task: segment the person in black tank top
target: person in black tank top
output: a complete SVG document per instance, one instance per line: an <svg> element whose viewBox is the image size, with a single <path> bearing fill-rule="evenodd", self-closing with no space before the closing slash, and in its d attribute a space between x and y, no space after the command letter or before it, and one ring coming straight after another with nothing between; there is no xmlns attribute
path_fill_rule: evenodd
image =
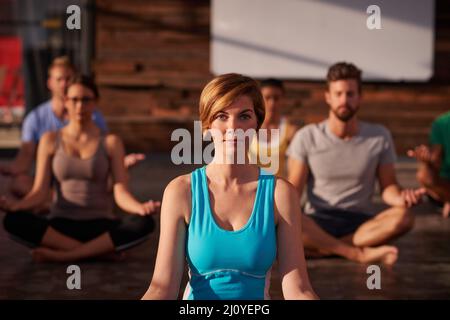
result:
<svg viewBox="0 0 450 320"><path fill-rule="evenodd" d="M69 262L120 252L143 242L154 228L154 221L151 215L157 213L161 203L152 200L142 203L135 199L128 190L128 178L124 163L124 147L120 138L112 134L102 136L99 129L92 121L92 113L98 98L97 88L91 79L83 76L75 76L67 87L65 102L69 117L69 124L59 131L46 133L42 138L38 148L37 171L33 187L26 197L18 201L2 197L0 201L0 207L7 212L4 221L4 226L12 238L33 248L32 253L33 259L39 262L44 261ZM49 219L31 214L32 209L47 199L52 180L55 182L56 196L53 201ZM118 206L130 215L120 218L115 216L112 211L112 197L108 182L109 175L113 178L113 195Z"/></svg>

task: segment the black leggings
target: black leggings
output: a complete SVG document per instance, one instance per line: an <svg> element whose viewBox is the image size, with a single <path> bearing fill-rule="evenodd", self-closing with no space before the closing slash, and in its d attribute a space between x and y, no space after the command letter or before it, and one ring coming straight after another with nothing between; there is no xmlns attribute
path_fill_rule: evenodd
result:
<svg viewBox="0 0 450 320"><path fill-rule="evenodd" d="M106 232L108 232L114 244L116 251L126 250L143 242L148 238L150 233L154 230L155 224L152 216L146 216L128 215L123 218L114 220L110 219L79 220L75 220L64 218L57 218L47 219L25 211L19 211L15 212L7 212L3 222L5 230L10 234L11 238L29 247L38 247L41 243L43 237L48 227L50 227L69 237L82 242L86 242L95 238Z"/></svg>

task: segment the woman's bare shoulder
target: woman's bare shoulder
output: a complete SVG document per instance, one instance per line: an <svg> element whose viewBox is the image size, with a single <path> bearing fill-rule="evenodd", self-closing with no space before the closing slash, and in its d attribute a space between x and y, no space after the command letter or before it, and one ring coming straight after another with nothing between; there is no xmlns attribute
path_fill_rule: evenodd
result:
<svg viewBox="0 0 450 320"><path fill-rule="evenodd" d="M183 219L186 223L190 220L191 204L191 179L190 174L186 174L177 177L170 181L166 187L163 195L162 214L165 214L166 212L170 212L177 217ZM167 208L170 210L165 210Z"/></svg>
<svg viewBox="0 0 450 320"><path fill-rule="evenodd" d="M285 179L280 177L276 177L276 181L275 185L274 192L275 211L277 215L280 215L286 218L290 215L296 212L300 212L300 200L297 191L293 185Z"/></svg>
<svg viewBox="0 0 450 320"><path fill-rule="evenodd" d="M107 148L114 149L119 145L122 145L123 143L121 138L116 134L109 133L104 136L104 142Z"/></svg>
<svg viewBox="0 0 450 320"><path fill-rule="evenodd" d="M179 195L190 193L191 178L191 174L184 174L186 175L181 175L171 180L167 186L165 192L169 192L178 194Z"/></svg>
<svg viewBox="0 0 450 320"><path fill-rule="evenodd" d="M291 141L293 138L295 134L300 128L301 127L297 124L293 123L288 123L287 128L287 137L288 141Z"/></svg>
<svg viewBox="0 0 450 320"><path fill-rule="evenodd" d="M45 133L44 133L40 139L39 141L39 145L45 150L49 153L54 153L56 145L57 138L60 133L60 131L49 131Z"/></svg>
<svg viewBox="0 0 450 320"><path fill-rule="evenodd" d="M281 197L285 199L286 199L286 197L292 196L292 193L296 194L296 190L294 186L284 178L280 177L276 177L275 186L275 197Z"/></svg>

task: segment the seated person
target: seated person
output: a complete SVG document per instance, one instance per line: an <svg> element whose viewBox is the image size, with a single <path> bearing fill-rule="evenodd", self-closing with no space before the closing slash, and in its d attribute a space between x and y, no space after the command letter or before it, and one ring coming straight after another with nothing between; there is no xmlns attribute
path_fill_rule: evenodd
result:
<svg viewBox="0 0 450 320"><path fill-rule="evenodd" d="M14 195L20 198L26 195L31 189L33 182L33 178L29 173L35 159L36 155L37 146L41 138L46 132L60 129L67 124L67 114L64 105L64 93L66 89L68 81L73 74L75 69L68 58L64 56L54 59L48 70L47 86L51 93L51 99L34 108L25 118L22 127L22 142L18 154L11 164L0 166L0 172L12 177L10 188L10 192ZM106 133L108 130L102 115L98 110L94 110L92 114L94 123L99 127L102 133ZM131 154L125 158L125 165L128 167L143 159L143 154Z"/></svg>
<svg viewBox="0 0 450 320"><path fill-rule="evenodd" d="M282 115L284 105L285 89L282 81L275 79L264 79L260 84L261 91L265 104L266 116L261 128L267 130L267 141L254 139L250 149L251 156L256 157L258 165L267 171L280 177L287 178L286 155L287 148L295 133L299 128L295 125L290 123L287 117ZM271 139L271 129L275 129L280 130L276 139ZM274 159L275 163L264 161L262 157L266 157L271 160Z"/></svg>
<svg viewBox="0 0 450 320"><path fill-rule="evenodd" d="M189 267L189 279L183 298L190 300L257 300L268 299L271 271L274 261L278 260L279 277L281 281L284 299L317 299L309 281L301 238L300 203L295 189L283 179L268 173L246 159L243 164L232 161L241 153L248 156L249 143L240 144L238 130L245 132L258 130L264 120L265 110L263 100L257 83L253 79L237 74L225 74L215 78L208 83L201 93L199 111L203 133L211 132L215 151L214 158L209 164L172 180L165 189L161 213L161 228L159 246L152 281L142 299L177 299L186 259Z"/></svg>
<svg viewBox="0 0 450 320"><path fill-rule="evenodd" d="M417 175L417 179L421 185L425 188L428 196L431 201L441 207L443 217L447 218L450 213L450 111L438 117L433 123L431 131L430 140L431 147L421 145L412 150L408 150L408 156L417 158L419 165Z"/></svg>
<svg viewBox="0 0 450 320"><path fill-rule="evenodd" d="M301 196L306 184L308 200L303 218L303 238L308 254L320 256L334 254L359 262L381 261L389 265L395 263L398 253L398 248L385 243L411 230L414 220L409 208L418 203L425 189L410 190L401 188L396 179L394 165L396 157L391 136L388 130L382 126L357 120L361 96L361 71L352 64L338 63L330 67L327 78L326 102L329 106L329 114L327 119L317 124L310 124L298 131L288 149L288 162L289 180L297 189ZM372 202L376 180L378 180L382 198L389 208L381 212L376 212Z"/></svg>
<svg viewBox="0 0 450 320"><path fill-rule="evenodd" d="M122 251L143 242L154 228L154 222L151 214L156 213L160 203L152 201L141 203L132 196L128 188L127 172L124 166L124 147L120 138L112 134L104 134L94 122L92 117L98 97L97 88L90 78L79 76L72 79L68 85L65 100L69 121L61 130L44 133L38 146L37 169L32 190L20 201L1 196L0 207L7 212L3 225L13 238L35 248L32 252L34 261L53 261L68 262ZM48 198L51 181L55 182L56 195L52 203L48 219L29 212ZM131 214L120 220L112 212L112 194L108 188L108 179L112 175L114 198L120 208Z"/></svg>

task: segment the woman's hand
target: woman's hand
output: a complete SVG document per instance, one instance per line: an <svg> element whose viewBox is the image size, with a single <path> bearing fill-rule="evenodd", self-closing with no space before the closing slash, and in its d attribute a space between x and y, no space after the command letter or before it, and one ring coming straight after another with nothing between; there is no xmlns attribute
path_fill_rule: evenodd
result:
<svg viewBox="0 0 450 320"><path fill-rule="evenodd" d="M18 202L18 201L12 198L3 195L1 196L0 197L0 209L2 209L6 211L15 211L18 209L16 209Z"/></svg>
<svg viewBox="0 0 450 320"><path fill-rule="evenodd" d="M129 169L138 163L144 160L145 160L145 154L139 153L132 153L127 155L126 155L124 159L124 164L125 168Z"/></svg>
<svg viewBox="0 0 450 320"><path fill-rule="evenodd" d="M157 213L159 210L161 206L161 202L160 201L156 201L150 200L141 204L136 213L139 215L143 216Z"/></svg>

